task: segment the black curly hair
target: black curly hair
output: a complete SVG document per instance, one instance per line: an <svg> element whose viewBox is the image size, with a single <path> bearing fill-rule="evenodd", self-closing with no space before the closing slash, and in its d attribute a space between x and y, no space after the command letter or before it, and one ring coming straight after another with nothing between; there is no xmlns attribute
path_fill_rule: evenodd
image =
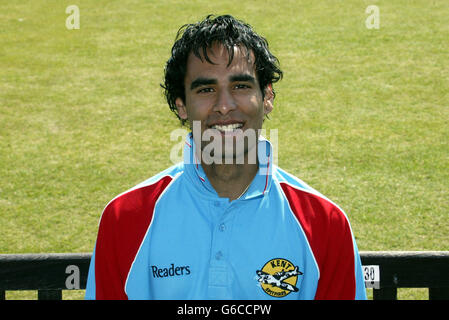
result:
<svg viewBox="0 0 449 320"><path fill-rule="evenodd" d="M241 46L246 47L248 58L251 51L254 53L257 78L263 95L266 87L282 79L283 73L279 66L279 61L275 56L270 53L267 40L254 32L251 26L229 15L224 15L220 16L208 15L204 20L193 24L185 24L178 31L171 52L171 56L167 62L165 68L165 76L164 83L160 85L164 90L165 96L170 108L176 115L183 125L187 121L180 118L175 103L176 99L180 98L185 102L185 91L184 82L187 69L187 61L188 57L191 52L201 59L200 50L207 62L213 64L207 54L207 49L212 47L213 44L219 43L227 49L229 57L229 66L232 62L235 46Z"/></svg>

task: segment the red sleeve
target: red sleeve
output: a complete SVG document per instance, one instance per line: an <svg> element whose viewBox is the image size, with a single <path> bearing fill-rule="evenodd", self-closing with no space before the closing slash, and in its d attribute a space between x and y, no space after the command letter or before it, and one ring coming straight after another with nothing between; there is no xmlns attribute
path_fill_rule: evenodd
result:
<svg viewBox="0 0 449 320"><path fill-rule="evenodd" d="M281 183L281 186L293 212L304 231L308 240L314 256L318 265L320 276L315 297L315 299L333 299L331 300L341 299L350 300L355 299L356 290L355 261L355 254L352 233L350 226L345 214L335 205L328 200L320 196L293 187L285 183Z"/></svg>
<svg viewBox="0 0 449 320"><path fill-rule="evenodd" d="M168 176L163 178L154 184L133 190L119 196L109 203L105 209L101 218L99 228L95 251L95 285L96 299L108 299L119 300L128 299L125 289L126 281L134 259L149 227L152 220L155 203L172 178Z"/></svg>

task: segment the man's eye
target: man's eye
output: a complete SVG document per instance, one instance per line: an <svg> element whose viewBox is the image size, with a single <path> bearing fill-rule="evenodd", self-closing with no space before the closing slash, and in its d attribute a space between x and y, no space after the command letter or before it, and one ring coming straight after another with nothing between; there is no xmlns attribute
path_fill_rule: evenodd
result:
<svg viewBox="0 0 449 320"><path fill-rule="evenodd" d="M206 93L213 92L213 88L212 88L206 87L208 88L203 88L198 90L197 93Z"/></svg>
<svg viewBox="0 0 449 320"><path fill-rule="evenodd" d="M250 88L250 86L245 84L239 84L235 85L235 88L238 89L246 89Z"/></svg>

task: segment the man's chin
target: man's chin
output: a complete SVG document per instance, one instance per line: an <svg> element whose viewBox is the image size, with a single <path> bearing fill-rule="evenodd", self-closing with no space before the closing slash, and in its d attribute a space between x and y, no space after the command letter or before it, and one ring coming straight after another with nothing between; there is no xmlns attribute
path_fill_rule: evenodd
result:
<svg viewBox="0 0 449 320"><path fill-rule="evenodd" d="M257 149L255 146L251 146L245 145L244 148L237 148L237 145L233 144L229 145L224 144L219 148L211 149L209 144L203 147L201 153L201 158L205 164L232 164L236 165L249 164L257 164Z"/></svg>

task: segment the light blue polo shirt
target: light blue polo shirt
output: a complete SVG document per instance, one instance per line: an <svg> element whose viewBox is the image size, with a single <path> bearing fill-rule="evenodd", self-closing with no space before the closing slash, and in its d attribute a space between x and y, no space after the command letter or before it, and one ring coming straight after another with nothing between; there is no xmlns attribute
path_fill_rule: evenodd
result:
<svg viewBox="0 0 449 320"><path fill-rule="evenodd" d="M275 299L366 299L366 295L358 251L347 216L339 207L300 180L273 164L271 144L261 137L258 145L259 171L247 190L240 198L233 201L218 196L195 156L193 138L188 134L184 150L184 162L171 167L113 199L106 207L101 217L98 237L91 263L86 291L86 299L164 299L177 300L236 299L240 300Z"/></svg>

